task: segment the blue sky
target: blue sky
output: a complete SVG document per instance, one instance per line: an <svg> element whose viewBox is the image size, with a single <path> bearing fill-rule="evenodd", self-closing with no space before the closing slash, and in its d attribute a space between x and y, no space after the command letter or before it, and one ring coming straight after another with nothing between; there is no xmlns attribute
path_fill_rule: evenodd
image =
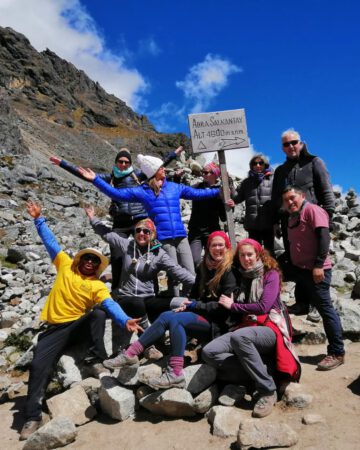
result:
<svg viewBox="0 0 360 450"><path fill-rule="evenodd" d="M345 191L352 186L360 193L360 183L357 171L360 160L358 149L360 131L360 7L357 1L312 0L292 1L240 0L208 1L118 0L0 0L0 26L10 26L26 35L39 51L47 47L84 70L107 90L123 99L138 112L147 114L159 131L182 131L188 134L187 113L245 108L249 135L252 146L250 150L234 150L226 153L230 168L242 175L248 170L247 163L254 151L266 153L274 166L285 160L280 145L280 133L291 126L299 131L311 151L325 159L333 182Z"/></svg>

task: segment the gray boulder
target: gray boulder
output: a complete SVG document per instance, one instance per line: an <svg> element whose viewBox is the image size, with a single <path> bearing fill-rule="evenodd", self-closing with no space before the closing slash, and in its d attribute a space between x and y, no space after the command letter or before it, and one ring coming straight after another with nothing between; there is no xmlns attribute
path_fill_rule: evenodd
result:
<svg viewBox="0 0 360 450"><path fill-rule="evenodd" d="M79 385L77 385L72 388L62 393L51 398L46 401L50 414L52 418L65 416L72 420L77 425L81 425L88 422L94 418L97 413L96 409L91 405L87 395L83 387Z"/></svg>
<svg viewBox="0 0 360 450"><path fill-rule="evenodd" d="M77 433L74 423L67 417L57 417L52 420L40 428L32 435L28 438L22 450L47 450L54 449L68 445L76 439Z"/></svg>
<svg viewBox="0 0 360 450"><path fill-rule="evenodd" d="M195 412L193 408L194 401L190 393L184 389L174 388L158 392L154 392L140 399L140 405L155 414L173 417L190 417L195 415Z"/></svg>
<svg viewBox="0 0 360 450"><path fill-rule="evenodd" d="M121 387L114 378L107 376L101 377L101 386L99 392L99 396L100 406L103 412L104 412L112 418L118 420L123 421L135 413L135 396L132 391Z"/></svg>
<svg viewBox="0 0 360 450"><path fill-rule="evenodd" d="M196 413L203 414L205 413L214 405L218 398L219 394L218 388L217 388L216 384L214 384L194 398L194 401L193 408Z"/></svg>
<svg viewBox="0 0 360 450"><path fill-rule="evenodd" d="M212 425L212 434L224 438L233 436L237 436L239 426L241 422L247 419L247 416L245 412L241 410L234 407L229 407L218 405L211 408L207 415L208 422Z"/></svg>
<svg viewBox="0 0 360 450"><path fill-rule="evenodd" d="M259 449L263 448L284 447L290 447L295 445L298 441L298 434L285 423L273 422L267 422L256 420L249 420L244 420L240 425L237 439L238 445L241 450L246 450L252 448Z"/></svg>
<svg viewBox="0 0 360 450"><path fill-rule="evenodd" d="M204 364L198 364L189 366L184 369L184 373L186 381L186 388L189 392L193 394L197 394L203 391L211 385L215 381L217 373L216 369L208 365Z"/></svg>
<svg viewBox="0 0 360 450"><path fill-rule="evenodd" d="M306 393L303 386L299 384L295 383L290 383L286 388L283 397L283 401L289 406L295 407L300 409L308 407L312 403L313 397L311 394Z"/></svg>

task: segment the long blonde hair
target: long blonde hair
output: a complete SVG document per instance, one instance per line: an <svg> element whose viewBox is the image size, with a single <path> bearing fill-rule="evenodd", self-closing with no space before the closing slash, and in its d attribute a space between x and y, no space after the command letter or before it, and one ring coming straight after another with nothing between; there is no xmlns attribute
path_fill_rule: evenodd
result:
<svg viewBox="0 0 360 450"><path fill-rule="evenodd" d="M150 179L148 183L149 187L152 189L156 196L158 196L160 192L161 188L161 186L159 186L158 182L155 177L154 177Z"/></svg>
<svg viewBox="0 0 360 450"><path fill-rule="evenodd" d="M210 257L209 249L206 247L204 256L199 268L201 277L200 278L200 283L199 290L200 296L204 293L206 286L207 286L212 296L216 297L219 293L217 292L219 285L220 281L222 277L226 271L230 270L233 262L233 252L231 248L229 249L225 247L224 256L223 260L219 264L216 269L215 274L207 283L206 280L206 272L207 274L206 258Z"/></svg>

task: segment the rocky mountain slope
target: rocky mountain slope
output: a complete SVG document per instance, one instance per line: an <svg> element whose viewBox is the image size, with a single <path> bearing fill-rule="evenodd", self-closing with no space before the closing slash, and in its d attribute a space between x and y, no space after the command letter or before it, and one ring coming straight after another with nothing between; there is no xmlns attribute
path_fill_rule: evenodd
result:
<svg viewBox="0 0 360 450"><path fill-rule="evenodd" d="M112 164L118 147L127 146L136 154L140 152L162 156L170 148L175 148L182 144L188 145L188 138L182 134L162 134L157 132L145 116L137 114L122 101L114 96L107 94L99 84L93 81L82 71L59 57L49 49L39 53L31 45L27 38L11 29L0 27L0 155L11 155L30 154L36 158L38 152L43 155L57 154L76 163L89 163L97 170L107 170Z"/></svg>

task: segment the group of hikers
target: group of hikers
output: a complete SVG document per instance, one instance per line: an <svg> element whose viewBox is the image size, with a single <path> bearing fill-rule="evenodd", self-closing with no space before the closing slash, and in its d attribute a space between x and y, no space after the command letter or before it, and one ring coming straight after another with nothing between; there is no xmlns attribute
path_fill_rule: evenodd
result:
<svg viewBox="0 0 360 450"><path fill-rule="evenodd" d="M317 366L318 370L331 370L344 363L344 347L340 320L330 298L331 265L329 254L331 221L335 206L334 196L326 167L321 159L309 153L298 132L289 128L281 136L286 161L273 172L266 157L260 153L251 158L249 174L225 204L222 199L219 166L213 162L205 164L202 171L203 181L192 187L166 179L165 166L182 152L181 146L164 160L148 155L137 155L141 172L136 172L132 165L132 156L128 149L119 149L111 174L95 174L92 170L74 166L55 156L50 158L51 162L90 182L111 199L110 214L113 220L112 229L97 218L93 206L86 207L85 211L94 230L110 246L112 277L111 293L100 277L109 262L99 251L89 248L80 250L72 260L60 247L41 214L41 205L30 199L27 204L28 211L57 271L56 278L41 315L48 327L39 336L31 366L24 425L19 439L25 440L41 426L42 403L49 378L56 362L67 347L75 343L83 333L88 333L91 340L84 362L98 371L138 365L140 356L155 360L164 357L157 345L168 331L171 346L167 367L160 376L149 379L146 383L154 389L185 388L184 355L189 338L196 338L202 347L201 357L204 362L216 368L218 380L247 385L254 395L253 417L261 418L269 415L287 383L300 380L301 367L292 343L292 328L287 309L281 299L282 279L296 282L294 313L312 313L322 318L328 342L328 353ZM228 236L220 227L220 221L225 221L225 208L245 201L245 227L249 237L239 241L233 250ZM104 346L105 320L109 317L117 325L139 335L138 339L109 359ZM182 221L180 199L192 200L192 210L187 232ZM281 230L285 252L276 259L274 249L274 235ZM158 274L166 270L168 281L167 296L159 293ZM310 305L317 310L309 311Z"/></svg>

